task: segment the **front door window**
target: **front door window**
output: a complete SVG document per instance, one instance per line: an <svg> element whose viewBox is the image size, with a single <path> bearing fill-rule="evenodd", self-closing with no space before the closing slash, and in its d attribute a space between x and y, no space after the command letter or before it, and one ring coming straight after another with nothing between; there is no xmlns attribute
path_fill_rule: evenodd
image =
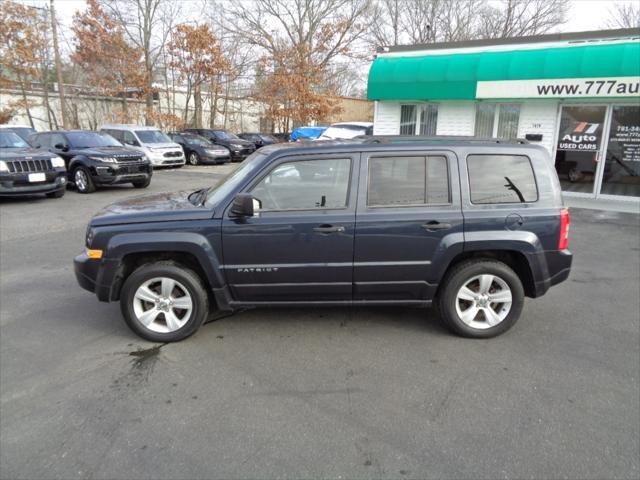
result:
<svg viewBox="0 0 640 480"><path fill-rule="evenodd" d="M636 105L612 106L611 122L609 132L609 138L604 167L601 194L631 196L640 197L640 106Z"/></svg>
<svg viewBox="0 0 640 480"><path fill-rule="evenodd" d="M602 148L606 106L569 106L562 106L558 139L556 150L555 166L560 179L563 191L583 193L593 193L600 153Z"/></svg>

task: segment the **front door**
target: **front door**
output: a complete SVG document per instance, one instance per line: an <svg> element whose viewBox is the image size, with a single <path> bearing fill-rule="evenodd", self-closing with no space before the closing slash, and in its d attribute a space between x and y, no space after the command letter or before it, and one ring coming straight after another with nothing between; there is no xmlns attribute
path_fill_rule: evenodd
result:
<svg viewBox="0 0 640 480"><path fill-rule="evenodd" d="M598 105L561 105L560 123L556 148L555 166L562 186L563 191L593 195L600 164L602 158L603 140L605 129L606 106Z"/></svg>
<svg viewBox="0 0 640 480"><path fill-rule="evenodd" d="M356 190L359 154L340 154L321 156L287 157L270 166L268 171L246 190L262 203L259 213L251 218L231 218L226 212L223 221L223 250L226 278L235 300L242 302L350 302L352 298L352 280Z"/></svg>
<svg viewBox="0 0 640 480"><path fill-rule="evenodd" d="M435 270L436 258L455 253L453 248L445 248L448 243L457 243L462 251L463 219L460 205L458 171L455 155L449 152L428 151L424 152L404 152L400 154L372 153L362 157L359 194L356 218L356 234L354 258L354 301L377 300L381 301L422 302L432 299L440 274ZM447 235L457 242L446 242Z"/></svg>

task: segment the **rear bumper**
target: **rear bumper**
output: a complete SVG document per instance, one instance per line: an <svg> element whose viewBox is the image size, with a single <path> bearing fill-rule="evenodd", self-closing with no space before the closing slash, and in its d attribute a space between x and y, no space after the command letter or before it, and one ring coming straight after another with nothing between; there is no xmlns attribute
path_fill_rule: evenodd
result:
<svg viewBox="0 0 640 480"><path fill-rule="evenodd" d="M534 260L545 267L536 275L535 284L535 296L537 297L546 293L549 288L562 282L568 279L571 268L573 255L569 250L555 251L548 251L537 255L538 258Z"/></svg>
<svg viewBox="0 0 640 480"><path fill-rule="evenodd" d="M6 173L0 174L0 196L10 196L27 195L51 193L66 188L67 179L66 176L66 170L62 169L45 172L45 181L32 183L28 179L28 173Z"/></svg>

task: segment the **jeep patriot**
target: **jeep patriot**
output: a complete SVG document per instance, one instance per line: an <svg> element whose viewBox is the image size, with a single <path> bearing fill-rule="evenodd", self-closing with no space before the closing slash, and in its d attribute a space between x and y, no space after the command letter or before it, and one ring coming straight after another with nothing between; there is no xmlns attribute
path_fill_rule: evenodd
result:
<svg viewBox="0 0 640 480"><path fill-rule="evenodd" d="M240 308L268 306L342 306L360 305L437 306L444 323L455 333L468 337L489 338L507 331L521 315L525 297L535 298L569 277L572 256L567 247L570 216L562 203L560 184L546 149L521 142L453 138L373 137L349 141L284 144L265 147L251 155L219 185L194 191L138 197L108 206L92 218L86 232L86 250L74 260L78 283L104 301L119 301L126 325L146 340L164 342L180 340L196 332L211 311L233 311Z"/></svg>

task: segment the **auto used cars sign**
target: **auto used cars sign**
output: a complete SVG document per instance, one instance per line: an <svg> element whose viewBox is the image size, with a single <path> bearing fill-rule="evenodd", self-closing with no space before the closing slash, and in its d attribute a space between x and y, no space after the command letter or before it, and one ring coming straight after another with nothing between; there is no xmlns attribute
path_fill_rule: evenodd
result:
<svg viewBox="0 0 640 480"><path fill-rule="evenodd" d="M574 121L569 123L560 133L558 141L557 150L574 151L592 151L594 152L599 150L602 137L602 123L576 122Z"/></svg>

